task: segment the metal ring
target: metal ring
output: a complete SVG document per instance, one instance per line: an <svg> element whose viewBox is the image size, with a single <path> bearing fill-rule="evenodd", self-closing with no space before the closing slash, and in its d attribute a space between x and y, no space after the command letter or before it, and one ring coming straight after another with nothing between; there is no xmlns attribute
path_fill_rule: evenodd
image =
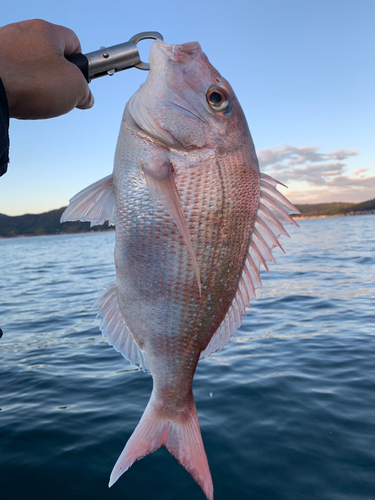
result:
<svg viewBox="0 0 375 500"><path fill-rule="evenodd" d="M137 45L140 41L147 39L151 39L155 40L158 39L162 41L163 41L163 36L158 32L151 31L149 32L142 32L135 35L128 40L133 42ZM141 62L135 65L136 68L143 70L149 70L151 66L147 63L141 61Z"/></svg>

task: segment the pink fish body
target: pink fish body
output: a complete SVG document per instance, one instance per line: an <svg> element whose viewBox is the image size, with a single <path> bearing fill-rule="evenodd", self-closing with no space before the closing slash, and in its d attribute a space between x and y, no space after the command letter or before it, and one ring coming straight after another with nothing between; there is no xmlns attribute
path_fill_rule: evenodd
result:
<svg viewBox="0 0 375 500"><path fill-rule="evenodd" d="M295 224L289 214L299 212L276 189L276 181L259 172L257 157L244 114L229 83L213 68L197 42L171 46L157 40L150 50L150 72L146 81L126 105L116 151L114 173L75 195L61 220L90 220L92 224L101 224L106 220L116 225L116 245L115 250L116 282L107 289L97 303L102 320L101 327L111 345L133 363L152 373L153 389L150 400L140 421L115 465L110 478L110 487L138 459L164 445L193 476L209 500L213 500L213 486L199 425L192 389L192 382L198 361L224 347L234 335L241 323L242 314L261 285L259 274L260 265L274 260L271 251L277 245L280 234L287 234L282 225Z"/></svg>

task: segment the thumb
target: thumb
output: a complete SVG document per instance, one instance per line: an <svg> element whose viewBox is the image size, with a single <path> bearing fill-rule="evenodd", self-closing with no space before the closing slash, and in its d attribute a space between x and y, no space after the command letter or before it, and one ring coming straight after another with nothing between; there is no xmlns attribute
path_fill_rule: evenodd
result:
<svg viewBox="0 0 375 500"><path fill-rule="evenodd" d="M85 96L80 100L76 106L76 108L84 110L93 107L95 101L94 97L91 92L90 88L87 85L87 91Z"/></svg>

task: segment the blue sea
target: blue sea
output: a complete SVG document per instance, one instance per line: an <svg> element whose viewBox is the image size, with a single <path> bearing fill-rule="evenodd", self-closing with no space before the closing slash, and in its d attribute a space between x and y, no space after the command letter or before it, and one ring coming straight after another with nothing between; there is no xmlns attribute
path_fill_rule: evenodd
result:
<svg viewBox="0 0 375 500"><path fill-rule="evenodd" d="M199 363L194 382L194 392L204 441L214 484L215 500L242 499L265 500L375 500L375 215L351 217L300 220L300 228L290 228L291 239L281 239L287 255L275 250L277 264L270 267L271 273L262 272L264 288L258 294L234 339L224 350ZM23 500L27 498L42 500L204 500L204 495L191 477L164 448L135 463L110 490L107 486L112 468L143 412L151 392L152 378L133 367L102 338L92 305L103 288L114 280L113 253L115 234L107 233L48 236L0 240L1 299L0 323L3 333L0 345L0 500Z"/></svg>

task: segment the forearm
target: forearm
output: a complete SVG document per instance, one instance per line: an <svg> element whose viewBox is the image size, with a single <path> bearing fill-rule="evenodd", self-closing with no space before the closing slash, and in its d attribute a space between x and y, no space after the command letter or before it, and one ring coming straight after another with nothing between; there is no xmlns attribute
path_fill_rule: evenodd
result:
<svg viewBox="0 0 375 500"><path fill-rule="evenodd" d="M9 112L7 99L5 91L1 79L0 80L0 176L6 173L9 160L9 136L8 132L9 128Z"/></svg>

